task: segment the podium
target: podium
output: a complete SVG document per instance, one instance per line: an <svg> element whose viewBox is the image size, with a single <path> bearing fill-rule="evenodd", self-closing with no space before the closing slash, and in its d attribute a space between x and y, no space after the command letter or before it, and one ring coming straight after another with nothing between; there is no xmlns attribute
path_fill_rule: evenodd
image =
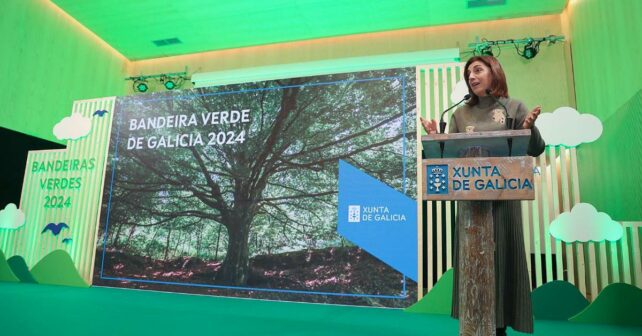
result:
<svg viewBox="0 0 642 336"><path fill-rule="evenodd" d="M498 200L534 200L533 162L532 157L526 155L530 136L531 130L509 130L502 131L444 134L430 134L422 137L422 145L427 159L423 160L422 194L424 200L450 200L457 201L458 219L456 225L458 264L454 266L458 276L459 335L496 335L495 313L495 272L494 268L495 250L492 202Z"/></svg>

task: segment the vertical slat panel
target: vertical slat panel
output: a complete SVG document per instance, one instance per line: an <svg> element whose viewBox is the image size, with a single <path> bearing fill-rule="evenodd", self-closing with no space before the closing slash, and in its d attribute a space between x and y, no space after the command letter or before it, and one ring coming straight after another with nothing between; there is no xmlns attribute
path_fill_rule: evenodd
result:
<svg viewBox="0 0 642 336"><path fill-rule="evenodd" d="M614 283L621 282L620 276L620 272L618 258L618 253L617 242L608 242L609 247L610 251L610 255L611 275L611 283Z"/></svg>
<svg viewBox="0 0 642 336"><path fill-rule="evenodd" d="M433 288L433 284L438 280L434 278L434 247L433 242L434 242L433 217L433 210L434 202L430 201L426 203L427 211L427 223L426 227L427 233L427 240L426 244L427 256L427 270L426 268L427 276L427 291ZM434 118L434 109L432 105L432 97L431 93L433 89L430 84L432 75L435 72L431 69L422 69L423 80L422 81L424 88L421 95L424 99L422 103L424 107L424 118L430 120Z"/></svg>
<svg viewBox="0 0 642 336"><path fill-rule="evenodd" d="M75 251L77 253L69 252L75 262L83 278L89 279L91 273L84 267L86 260L92 257L94 253L86 253L94 250L94 243L93 239L82 239L82 237L86 237L89 230L93 231L94 229L87 227L92 225L96 214L89 211L83 211L74 217L80 223L88 223L74 231L73 238ZM74 156L84 158L91 157L95 154L97 155L95 147L98 136L103 136L98 129L96 123L92 127L92 134L88 138L76 145L69 152L69 156ZM91 193L81 199L74 199L75 206L81 209L85 209L92 208L96 201ZM80 105L80 109L79 113L84 117L91 118L91 112L96 110L96 101L92 102L86 102L73 105ZM102 181L96 181L96 188L101 189L98 186ZM96 213L100 210L96 209Z"/></svg>
<svg viewBox="0 0 642 336"><path fill-rule="evenodd" d="M437 237L436 245L437 261L436 259L437 274L437 279L439 279L443 273L443 257L444 251L442 242L443 234L443 223L442 210L443 202L437 200L436 205L436 239ZM443 87L443 68L439 66L434 69L432 81L434 97L433 105L433 110L437 115L441 110L441 100L442 92L446 90Z"/></svg>
<svg viewBox="0 0 642 336"><path fill-rule="evenodd" d="M595 242L589 242L586 244L588 247L588 258L589 262L588 264L589 282L591 290L591 296L593 299L597 297L597 293L599 292L598 285L597 266L596 268L597 263L595 247Z"/></svg>
<svg viewBox="0 0 642 336"><path fill-rule="evenodd" d="M640 240L640 229L642 226L639 222L637 225L631 225L632 233L632 240L633 244L631 256L635 276L635 285L642 289L642 256L641 252L642 248Z"/></svg>
<svg viewBox="0 0 642 336"><path fill-rule="evenodd" d="M427 217L428 217L426 229L427 229L427 270L426 268L427 276L427 289L428 291L433 288L433 285L436 281L433 276L434 265L433 260L433 249L434 233L432 225L433 207L434 201L430 201L426 203L427 211Z"/></svg>
<svg viewBox="0 0 642 336"><path fill-rule="evenodd" d="M621 268L623 277L622 281L626 283L631 284L631 270L630 268L631 264L629 258L629 243L630 239L629 237L631 231L629 227L623 227L624 231L621 240L621 261L622 259Z"/></svg>
<svg viewBox="0 0 642 336"><path fill-rule="evenodd" d="M444 225L446 230L445 245L444 247L446 255L446 261L445 270L446 270L452 267L452 248L451 244L452 240L451 209L451 201L446 201L445 204L446 207L445 212L445 216Z"/></svg>
<svg viewBox="0 0 642 336"><path fill-rule="evenodd" d="M549 225L552 220L550 216L552 211L552 199L551 176L550 168L547 161L546 150L540 157L540 169L542 172L542 182L540 186L541 194L542 220L541 222L543 235L542 239L544 244L545 256L545 272L547 282L553 280L552 259L552 252L551 237L549 233Z"/></svg>
<svg viewBox="0 0 642 336"><path fill-rule="evenodd" d="M424 295L424 285L423 281L425 269L423 268L424 261L423 224L423 220L422 216L423 212L423 203L419 198L420 192L418 192L417 207L417 254L418 260L417 267L417 299L418 301L422 299ZM417 86L417 92L416 96L418 111L418 117L424 117L426 112L424 103L425 99L425 85L424 81L425 75L425 70L418 67L415 73ZM423 177L422 160L421 150L418 150L416 156L416 171L418 190L422 190ZM421 139L422 129L418 123L415 131L417 139ZM421 148L418 140L417 148Z"/></svg>
<svg viewBox="0 0 642 336"><path fill-rule="evenodd" d="M536 198L533 202L533 243L535 259L535 263L533 271L535 272L536 288L543 284L542 274L541 255L542 248L541 247L541 223L542 213L540 195L539 190L536 194ZM534 176L536 187L541 188L542 181L541 174ZM534 166L539 166L539 158L536 158Z"/></svg>
<svg viewBox="0 0 642 336"><path fill-rule="evenodd" d="M551 167L551 182L550 186L551 192L551 221L558 217L560 213L558 174L558 166L556 156L557 147L551 147L548 151L550 167ZM564 280L563 270L562 249L561 241L557 240L550 236L548 238L553 240L556 265L556 276L555 280ZM550 229L550 222L547 228Z"/></svg>
<svg viewBox="0 0 642 336"><path fill-rule="evenodd" d="M586 277L584 244L575 244L577 253L576 256L576 265L578 277L576 281L580 291L585 297L587 296ZM576 148L570 148L570 159L571 161L570 166L572 194L572 206L580 202L579 189L578 181L579 182L577 166Z"/></svg>
<svg viewBox="0 0 642 336"><path fill-rule="evenodd" d="M609 273L608 269L607 250L606 241L602 241L598 243L599 255L599 264L598 264L600 272L599 284L598 285L598 290L601 290L609 284L608 277L608 273Z"/></svg>
<svg viewBox="0 0 642 336"><path fill-rule="evenodd" d="M436 201L436 229L435 233L436 237L436 257L437 257L435 266L437 271L436 272L436 276L438 280L443 274L443 257L445 252L442 244L443 232L442 227L443 223L442 216L442 208L443 202Z"/></svg>
<svg viewBox="0 0 642 336"><path fill-rule="evenodd" d="M562 212L570 211L570 181L568 162L569 164L568 155L568 150L565 148L560 148L560 174L562 193L561 191L562 199ZM577 286L575 279L575 275L576 269L575 269L573 245L571 244L564 244L566 249L565 253L567 277L569 282L574 284Z"/></svg>
<svg viewBox="0 0 642 336"><path fill-rule="evenodd" d="M453 267L452 257L452 251L453 247L452 244L452 229L453 227L451 210L453 202L447 201L446 204L446 247L447 259L446 265L446 269L449 269ZM459 68L455 66L448 66L449 72L448 78L450 83L449 88L445 93L445 100L448 101L448 95L454 88L457 82L457 78L459 73ZM453 110L448 112L448 120L450 120L450 116Z"/></svg>

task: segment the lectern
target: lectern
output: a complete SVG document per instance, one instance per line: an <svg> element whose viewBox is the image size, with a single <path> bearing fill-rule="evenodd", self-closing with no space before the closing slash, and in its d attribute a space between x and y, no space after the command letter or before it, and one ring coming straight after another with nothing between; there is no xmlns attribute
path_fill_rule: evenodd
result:
<svg viewBox="0 0 642 336"><path fill-rule="evenodd" d="M432 134L422 137L423 149L427 159L423 160L423 168L422 191L424 200L457 200L458 220L456 224L458 263L454 266L458 273L459 298L453 298L459 300L460 335L495 335L495 280L494 259L495 250L492 205L495 200L534 200L533 159L526 154L530 137L531 130L508 130L502 131L444 134Z"/></svg>

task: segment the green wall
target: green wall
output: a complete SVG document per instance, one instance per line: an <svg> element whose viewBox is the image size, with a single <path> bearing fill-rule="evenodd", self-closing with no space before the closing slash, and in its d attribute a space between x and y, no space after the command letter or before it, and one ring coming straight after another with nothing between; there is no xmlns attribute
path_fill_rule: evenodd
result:
<svg viewBox="0 0 642 336"><path fill-rule="evenodd" d="M66 15L46 1L40 0L0 0L0 73L4 84L0 91L0 126L41 138L62 143L56 140L52 133L53 125L70 114L73 101L83 99L117 95L122 95L127 91L125 83L127 60L69 19Z"/></svg>
<svg viewBox="0 0 642 336"><path fill-rule="evenodd" d="M639 92L642 88L642 19L642 0L630 0L605 1L601 0L573 0L569 3L568 14L573 62L577 109L582 113L590 113L600 117L604 126L603 135L598 141L580 146L578 150L578 160L581 194L581 201L593 204L599 210L607 213L616 220L629 221L642 221L642 177L639 173L642 162L640 147L642 133L642 106L639 102Z"/></svg>

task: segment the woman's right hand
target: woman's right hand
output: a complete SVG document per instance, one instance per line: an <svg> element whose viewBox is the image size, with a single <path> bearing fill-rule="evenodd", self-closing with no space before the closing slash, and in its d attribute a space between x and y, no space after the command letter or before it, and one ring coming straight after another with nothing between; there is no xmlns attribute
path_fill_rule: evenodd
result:
<svg viewBox="0 0 642 336"><path fill-rule="evenodd" d="M425 119L422 117L420 117L420 120L423 127L425 131L429 134L436 134L437 132L437 121L435 120L429 120Z"/></svg>

